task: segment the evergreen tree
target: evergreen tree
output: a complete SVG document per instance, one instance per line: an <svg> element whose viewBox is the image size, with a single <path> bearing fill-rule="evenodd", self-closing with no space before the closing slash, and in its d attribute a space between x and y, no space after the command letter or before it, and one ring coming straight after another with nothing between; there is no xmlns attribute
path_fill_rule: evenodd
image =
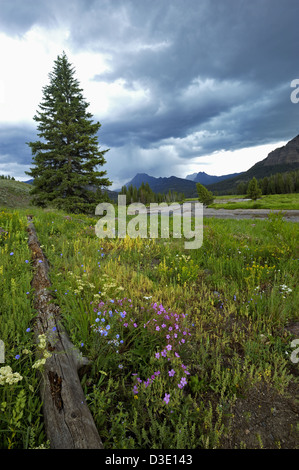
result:
<svg viewBox="0 0 299 470"><path fill-rule="evenodd" d="M197 189L199 202L206 206L213 203L214 199L214 197L213 193L206 188L206 187L199 183L197 183L196 186Z"/></svg>
<svg viewBox="0 0 299 470"><path fill-rule="evenodd" d="M247 190L246 186L247 186L246 182L240 182L237 187L237 193L238 195L242 195L246 194L246 188Z"/></svg>
<svg viewBox="0 0 299 470"><path fill-rule="evenodd" d="M262 180L261 184L262 188L262 194L267 195L268 193L268 189L269 181L268 177L264 177Z"/></svg>
<svg viewBox="0 0 299 470"><path fill-rule="evenodd" d="M132 203L133 201L133 186L131 183L127 189L127 194L126 192L127 196L126 203L128 205Z"/></svg>
<svg viewBox="0 0 299 470"><path fill-rule="evenodd" d="M120 192L121 195L127 195L127 187L124 185L123 185Z"/></svg>
<svg viewBox="0 0 299 470"><path fill-rule="evenodd" d="M249 182L247 190L247 194L250 199L255 200L261 197L262 193L261 190L258 185L257 179L254 176L250 182Z"/></svg>
<svg viewBox="0 0 299 470"><path fill-rule="evenodd" d="M32 192L34 204L41 206L51 204L58 208L71 212L81 212L90 213L94 211L96 205L106 198L102 190L112 184L105 176L107 172L97 169L106 163L104 155L108 150L100 151L99 149L97 133L101 126L99 122L93 123L92 114L87 111L89 105L84 98L78 81L74 76L75 72L64 52L54 63L53 71L49 75L49 84L43 88L43 99L34 118L37 123L38 135L41 140L28 143L32 150L34 167L26 173L34 179Z"/></svg>

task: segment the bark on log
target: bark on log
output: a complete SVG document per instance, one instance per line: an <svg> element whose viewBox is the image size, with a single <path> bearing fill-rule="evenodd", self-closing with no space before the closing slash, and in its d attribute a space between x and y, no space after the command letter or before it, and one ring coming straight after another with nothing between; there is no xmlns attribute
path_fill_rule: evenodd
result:
<svg viewBox="0 0 299 470"><path fill-rule="evenodd" d="M37 339L39 334L45 334L47 338L47 349L52 355L47 359L42 371L41 397L43 402L43 408L45 427L51 448L58 449L103 449L103 445L86 402L77 371L88 362L74 346L69 339L59 320L59 307L53 303L53 298L48 290L51 285L48 275L49 265L41 249L32 220L32 216L28 216L28 243L31 250L34 270L35 270L32 285L35 290L34 307L38 312L34 327L34 331Z"/></svg>

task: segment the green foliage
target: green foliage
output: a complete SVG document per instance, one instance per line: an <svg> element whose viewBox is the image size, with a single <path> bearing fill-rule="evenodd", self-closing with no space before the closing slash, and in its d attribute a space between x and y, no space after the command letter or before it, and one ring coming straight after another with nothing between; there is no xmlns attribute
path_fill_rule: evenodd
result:
<svg viewBox="0 0 299 470"><path fill-rule="evenodd" d="M261 197L262 193L258 185L256 178L255 177L249 182L247 190L247 195L250 199L255 200Z"/></svg>
<svg viewBox="0 0 299 470"><path fill-rule="evenodd" d="M13 180L14 182L15 178L10 176L11 175L0 175L0 179Z"/></svg>
<svg viewBox="0 0 299 470"><path fill-rule="evenodd" d="M45 211L33 208L34 222L42 248L51 266L50 275L55 303L60 307L62 322L74 344L90 362L79 374L87 402L106 449L183 449L222 448L229 438L237 448L241 445L237 435L231 436L231 426L234 422L234 406L250 397L254 387L264 384L263 403L270 402L274 390L284 397L290 383L294 385L296 372L290 360L290 336L286 330L287 325L298 320L298 290L295 283L298 278L298 231L295 224L284 221L281 214L270 214L269 220L225 220L209 219L205 221L203 246L197 250L184 250L182 239L97 239L93 230L96 220L80 214L70 216L58 211ZM23 353L25 347L32 352L31 334L25 333L28 323L35 315L25 290L30 291L30 264L24 263L28 256L24 218L17 214L4 211L0 214L0 226L5 229L0 240L1 260L0 264L1 300L4 306L0 318L1 334L9 346L7 360L13 371L22 375L23 380L15 384L0 385L1 447L6 448L33 448L41 445L45 439L40 415L41 405L37 392L38 384L32 370L32 355ZM268 425L261 432L261 440L265 443L269 429ZM252 405L252 410L259 409L259 397ZM283 439L288 431L281 427Z"/></svg>
<svg viewBox="0 0 299 470"><path fill-rule="evenodd" d="M102 188L112 184L105 176L107 172L96 169L106 163L104 155L108 150L100 151L98 144L97 133L101 126L99 122L93 123L91 114L87 110L89 104L85 102L79 83L74 77L74 71L64 52L62 56L58 56L53 70L49 75L50 83L43 88L43 100L34 118L37 123L38 134L41 140L28 143L32 151L34 167L26 173L34 179L32 192L34 204L44 207L50 204L58 208L75 213L93 212L97 203L103 200Z"/></svg>
<svg viewBox="0 0 299 470"><path fill-rule="evenodd" d="M202 204L206 206L212 204L214 200L214 197L212 192L208 190L207 189L206 187L199 183L197 183L196 186L198 194L198 199Z"/></svg>
<svg viewBox="0 0 299 470"><path fill-rule="evenodd" d="M0 364L0 422L0 449L17 449L38 447L45 441L45 435L42 418L42 405L39 395L39 379L32 368L35 346L31 328L35 316L35 312L32 305L32 293L31 282L32 278L31 257L27 241L26 218L15 211L1 210L0 215L0 226L3 230L0 234L0 338L5 347L5 363Z"/></svg>
<svg viewBox="0 0 299 470"><path fill-rule="evenodd" d="M129 187L123 186L120 193L127 196L126 204L130 204L134 202L140 202L144 204L157 203L168 202L166 203L177 202L184 202L184 194L169 190L167 194L158 193L154 193L150 187L148 183L142 183L138 189L131 184Z"/></svg>

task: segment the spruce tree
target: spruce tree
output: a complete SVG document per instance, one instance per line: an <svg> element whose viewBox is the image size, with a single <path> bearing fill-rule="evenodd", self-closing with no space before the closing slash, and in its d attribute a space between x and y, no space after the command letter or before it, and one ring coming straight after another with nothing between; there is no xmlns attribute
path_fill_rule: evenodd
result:
<svg viewBox="0 0 299 470"><path fill-rule="evenodd" d="M247 195L250 199L255 200L261 197L262 193L261 190L258 185L257 179L254 176L250 182L249 182L247 190Z"/></svg>
<svg viewBox="0 0 299 470"><path fill-rule="evenodd" d="M112 184L105 175L107 171L99 170L106 162L104 155L108 150L99 150L97 133L101 126L99 122L94 123L92 114L87 111L89 105L84 98L78 80L74 77L75 72L65 53L55 59L53 70L49 75L49 84L43 87L43 99L34 118L37 123L39 140L27 143L31 147L34 167L26 173L34 179L32 192L33 198L33 203L42 207L51 205L69 212L82 213L92 213L98 203L107 198L102 190Z"/></svg>
<svg viewBox="0 0 299 470"><path fill-rule="evenodd" d="M214 197L213 193L206 188L206 187L199 183L196 184L196 185L198 196L198 200L205 206L207 206L213 203L214 199Z"/></svg>

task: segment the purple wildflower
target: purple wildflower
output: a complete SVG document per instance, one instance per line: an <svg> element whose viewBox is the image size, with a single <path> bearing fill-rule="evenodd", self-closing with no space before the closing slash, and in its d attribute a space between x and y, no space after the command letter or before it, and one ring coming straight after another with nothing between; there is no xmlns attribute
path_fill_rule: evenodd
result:
<svg viewBox="0 0 299 470"><path fill-rule="evenodd" d="M165 396L163 400L164 400L167 405L169 403L170 395L170 394L165 393Z"/></svg>

